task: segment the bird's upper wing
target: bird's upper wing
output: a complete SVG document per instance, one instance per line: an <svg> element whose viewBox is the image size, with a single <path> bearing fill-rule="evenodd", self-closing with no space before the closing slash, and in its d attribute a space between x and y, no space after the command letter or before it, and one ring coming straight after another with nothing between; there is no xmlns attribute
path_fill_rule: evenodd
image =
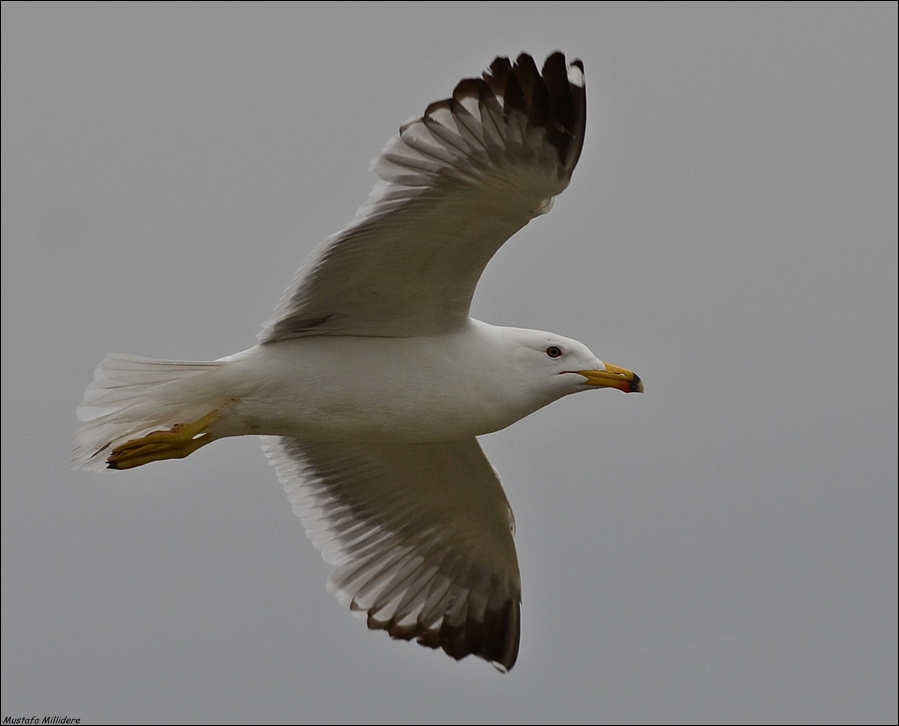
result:
<svg viewBox="0 0 899 726"><path fill-rule="evenodd" d="M508 671L517 659L520 629L520 577L513 540L514 519L496 473L475 439L419 444L378 444L304 441L283 437L263 437L263 446L309 535L328 563L338 566L328 584L340 602L367 620L368 628L386 630L393 638L413 640L432 648L440 647L457 659L473 653Z"/></svg>
<svg viewBox="0 0 899 726"><path fill-rule="evenodd" d="M301 336L326 334L396 336L428 335L452 330L467 319L471 297L485 265L507 239L536 216L548 211L553 197L565 189L580 154L584 138L586 101L582 62L567 65L562 53L553 53L539 71L531 57L523 53L513 65L507 58L497 58L481 78L460 81L451 98L430 104L421 118L408 122L373 161L372 168L380 180L352 222L312 254L297 275L258 337L264 343Z"/></svg>

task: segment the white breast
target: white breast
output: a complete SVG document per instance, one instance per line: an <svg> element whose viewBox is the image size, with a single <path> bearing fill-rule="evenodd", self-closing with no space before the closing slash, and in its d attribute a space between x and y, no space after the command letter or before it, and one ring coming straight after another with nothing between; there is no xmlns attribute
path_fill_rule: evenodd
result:
<svg viewBox="0 0 899 726"><path fill-rule="evenodd" d="M513 364L502 330L473 320L470 325L455 333L428 337L402 338L323 336L292 339L258 346L224 360L229 364L222 369L219 385L229 390L234 403L210 432L216 437L251 434L288 436L313 441L417 442L467 438L502 429L550 402L537 399L510 369Z"/></svg>

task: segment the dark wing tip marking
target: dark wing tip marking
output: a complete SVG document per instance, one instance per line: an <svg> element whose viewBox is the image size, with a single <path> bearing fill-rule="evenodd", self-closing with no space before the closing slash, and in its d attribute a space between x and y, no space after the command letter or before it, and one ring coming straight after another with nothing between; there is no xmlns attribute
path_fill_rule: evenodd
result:
<svg viewBox="0 0 899 726"><path fill-rule="evenodd" d="M459 82L453 91L452 98L430 104L424 113L425 118L440 109L456 109L453 102L460 103L466 99L477 99L482 103L502 102L502 112L505 116L517 110L526 116L528 127L546 128L547 138L557 151L561 165L569 176L577 163L583 146L586 121L586 91L583 82L583 63L577 59L568 64L563 53L557 51L548 56L540 71L531 55L524 53L520 54L513 64L507 57L497 56L480 78L467 78ZM577 69L576 77L572 78L570 69Z"/></svg>
<svg viewBox="0 0 899 726"><path fill-rule="evenodd" d="M569 66L563 53L557 51L548 56L540 71L530 54L520 53L513 66L507 58L496 58L483 78L492 90L505 99L508 92L514 97L511 106L528 115L528 125L547 128L547 138L556 149L561 163L569 175L577 162L583 145L586 122L586 92L584 84L573 82L569 75ZM576 59L571 64L583 78L583 63ZM506 101L504 110L508 111L510 104Z"/></svg>
<svg viewBox="0 0 899 726"><path fill-rule="evenodd" d="M434 649L441 648L457 661L471 654L488 661L502 672L509 672L517 660L520 642L520 603L515 599L508 599L494 607L489 607L477 618L466 618L460 625L454 625L444 620L438 630L419 623L404 625L395 620L379 621L370 611L366 620L368 628L372 630L384 630L395 640L415 641L421 645Z"/></svg>

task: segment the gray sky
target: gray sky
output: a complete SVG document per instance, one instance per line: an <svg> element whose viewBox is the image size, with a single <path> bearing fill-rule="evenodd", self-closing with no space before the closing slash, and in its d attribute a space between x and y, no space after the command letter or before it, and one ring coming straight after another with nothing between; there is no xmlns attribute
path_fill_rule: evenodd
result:
<svg viewBox="0 0 899 726"><path fill-rule="evenodd" d="M65 715L93 722L895 722L897 718L897 173L897 4L696 5L466 3L238 5L2 4L2 403L3 629L2 716ZM305 535L254 438L221 441L184 460L99 476L68 470L76 406L97 362L109 351L182 359L213 359L248 347L307 252L350 219L373 185L367 162L402 122L501 55L529 51L540 59L556 48L584 61L588 82L588 139L571 185L550 214L537 220L501 250L483 277L472 312L488 322L552 330L582 340L602 358L637 371L647 383L643 397L606 392L569 397L482 442L500 472L515 512L523 585L523 632L519 664L505 677L473 657L462 661L367 631L324 590L329 570Z"/></svg>

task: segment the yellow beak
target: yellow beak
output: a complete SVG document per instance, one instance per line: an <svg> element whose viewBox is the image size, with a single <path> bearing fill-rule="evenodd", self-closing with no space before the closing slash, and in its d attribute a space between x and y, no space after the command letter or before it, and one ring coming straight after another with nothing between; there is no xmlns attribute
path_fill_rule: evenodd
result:
<svg viewBox="0 0 899 726"><path fill-rule="evenodd" d="M576 373L585 377L588 385L603 388L607 387L616 388L624 392L635 392L642 393L644 389L642 380L632 371L606 363L605 370L581 370Z"/></svg>

